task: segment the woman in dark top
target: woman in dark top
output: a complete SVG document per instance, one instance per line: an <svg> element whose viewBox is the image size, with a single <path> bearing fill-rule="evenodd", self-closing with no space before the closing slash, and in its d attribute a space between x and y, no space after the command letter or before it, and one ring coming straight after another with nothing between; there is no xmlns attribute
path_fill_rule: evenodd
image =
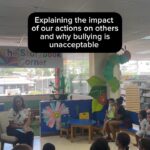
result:
<svg viewBox="0 0 150 150"><path fill-rule="evenodd" d="M109 127L113 137L113 141L115 141L116 137L116 131L119 127L121 124L122 124L128 128L129 128L131 124L129 118L129 117L123 105L122 104L124 100L121 96L120 99L119 97L116 101L116 111L115 120L110 120L108 126L109 124Z"/></svg>

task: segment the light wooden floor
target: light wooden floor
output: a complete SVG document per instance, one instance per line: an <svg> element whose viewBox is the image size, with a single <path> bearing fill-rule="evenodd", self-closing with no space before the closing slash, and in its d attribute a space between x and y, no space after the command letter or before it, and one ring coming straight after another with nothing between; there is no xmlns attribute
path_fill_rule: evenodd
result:
<svg viewBox="0 0 150 150"><path fill-rule="evenodd" d="M34 139L34 149L32 150L41 150L41 138L39 136L35 136ZM4 150L11 150L12 149L12 145L10 144L5 144L4 146Z"/></svg>
<svg viewBox="0 0 150 150"><path fill-rule="evenodd" d="M65 138L66 137L54 136L42 137L36 136L34 139L34 149L32 150L41 150L41 148L45 143L49 142L54 144L56 148L56 150L89 150L91 145L92 144L88 143L88 139L87 136L85 136L79 137L79 136L75 138L73 143L70 142L70 140ZM117 150L117 148L114 142L111 142L109 143L111 150ZM12 145L6 144L5 145L4 150L10 150L12 149ZM133 150L137 150L137 147L132 146L134 145L132 144L130 144L130 149ZM135 140L132 136L131 138L133 144L135 142Z"/></svg>
<svg viewBox="0 0 150 150"><path fill-rule="evenodd" d="M54 144L56 148L56 150L89 150L91 145L92 144L88 143L88 138L87 136L81 137L77 137L75 138L73 143L69 142L71 141L69 140L64 137L55 136L52 136L48 137L42 137L41 139L42 147L45 143L49 142ZM111 142L109 143L111 150L117 150L117 148L114 142ZM133 144L130 144L130 150L137 150L137 147L133 146ZM133 142L134 144L135 140L132 136L131 139Z"/></svg>

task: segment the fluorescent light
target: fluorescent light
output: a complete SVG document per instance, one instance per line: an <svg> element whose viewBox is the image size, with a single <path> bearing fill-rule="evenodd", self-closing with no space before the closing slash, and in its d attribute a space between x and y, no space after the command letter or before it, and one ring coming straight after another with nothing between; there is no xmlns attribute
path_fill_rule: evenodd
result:
<svg viewBox="0 0 150 150"><path fill-rule="evenodd" d="M150 40L150 36L146 36L141 39Z"/></svg>
<svg viewBox="0 0 150 150"><path fill-rule="evenodd" d="M137 54L141 54L142 55L146 54L150 54L150 50L141 50L143 51L134 52Z"/></svg>

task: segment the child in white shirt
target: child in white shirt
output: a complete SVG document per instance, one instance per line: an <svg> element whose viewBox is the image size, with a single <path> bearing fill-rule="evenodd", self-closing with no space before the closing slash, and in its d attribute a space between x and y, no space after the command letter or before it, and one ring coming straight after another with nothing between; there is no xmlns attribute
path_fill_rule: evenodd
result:
<svg viewBox="0 0 150 150"><path fill-rule="evenodd" d="M148 109L147 112L147 117L146 130L145 137L146 137L150 138L150 109Z"/></svg>
<svg viewBox="0 0 150 150"><path fill-rule="evenodd" d="M136 142L135 146L138 146L138 142L140 138L144 137L146 133L147 123L148 123L147 120L147 114L145 110L141 110L138 115L140 124L140 130L136 132Z"/></svg>

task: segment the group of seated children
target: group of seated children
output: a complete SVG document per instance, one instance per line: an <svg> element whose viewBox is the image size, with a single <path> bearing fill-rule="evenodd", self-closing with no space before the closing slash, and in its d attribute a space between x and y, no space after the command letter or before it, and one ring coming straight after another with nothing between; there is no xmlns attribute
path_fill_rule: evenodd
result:
<svg viewBox="0 0 150 150"><path fill-rule="evenodd" d="M131 149L129 147L130 141L130 137L127 133L123 132L119 132L116 137L115 144L116 142L117 150L127 150ZM91 150L111 150L107 140L104 138L102 137L97 139L91 144L90 149ZM150 138L141 138L139 141L139 145L138 150L150 150ZM11 150L32 150L32 147L28 146L30 145L25 144L21 144L16 146ZM50 143L45 143L43 146L42 150L54 150L56 149L54 144ZM112 149L114 150L114 148Z"/></svg>
<svg viewBox="0 0 150 150"><path fill-rule="evenodd" d="M116 142L117 150L128 150L132 148L129 147L130 141L130 137L127 133L123 132L119 132L116 137L115 144ZM108 142L105 138L98 138L98 139L94 141L90 148L90 150L110 150L110 148ZM150 138L148 138L144 137L146 138L141 138L139 141L139 143L138 150L150 150ZM112 148L113 150L115 149L113 148Z"/></svg>
<svg viewBox="0 0 150 150"><path fill-rule="evenodd" d="M120 125L124 125L125 127L130 128L132 127L132 123L128 114L123 105L122 105L124 100L123 99L121 96L120 98L116 99L116 102L113 98L109 99L109 104L108 109L106 113L106 116L104 122L103 130L103 134L107 136L103 136L109 141L114 141L116 138L116 132ZM138 132L137 130L136 137L136 142L135 146L139 146L138 145L140 139L145 137L146 138L150 138L150 108L146 109L148 110L141 110L138 115L140 124L140 128ZM111 135L112 133L112 137L111 139Z"/></svg>
<svg viewBox="0 0 150 150"><path fill-rule="evenodd" d="M136 144L134 145L138 145L139 141L139 139L143 138L144 137L150 138L150 109L146 109L148 110L141 110L138 115L140 124L140 128L138 132L137 130L136 137Z"/></svg>
<svg viewBox="0 0 150 150"><path fill-rule="evenodd" d="M31 146L27 144L18 144L20 145L16 145L12 150L33 150ZM45 143L43 146L42 150L55 150L55 145L51 143Z"/></svg>

